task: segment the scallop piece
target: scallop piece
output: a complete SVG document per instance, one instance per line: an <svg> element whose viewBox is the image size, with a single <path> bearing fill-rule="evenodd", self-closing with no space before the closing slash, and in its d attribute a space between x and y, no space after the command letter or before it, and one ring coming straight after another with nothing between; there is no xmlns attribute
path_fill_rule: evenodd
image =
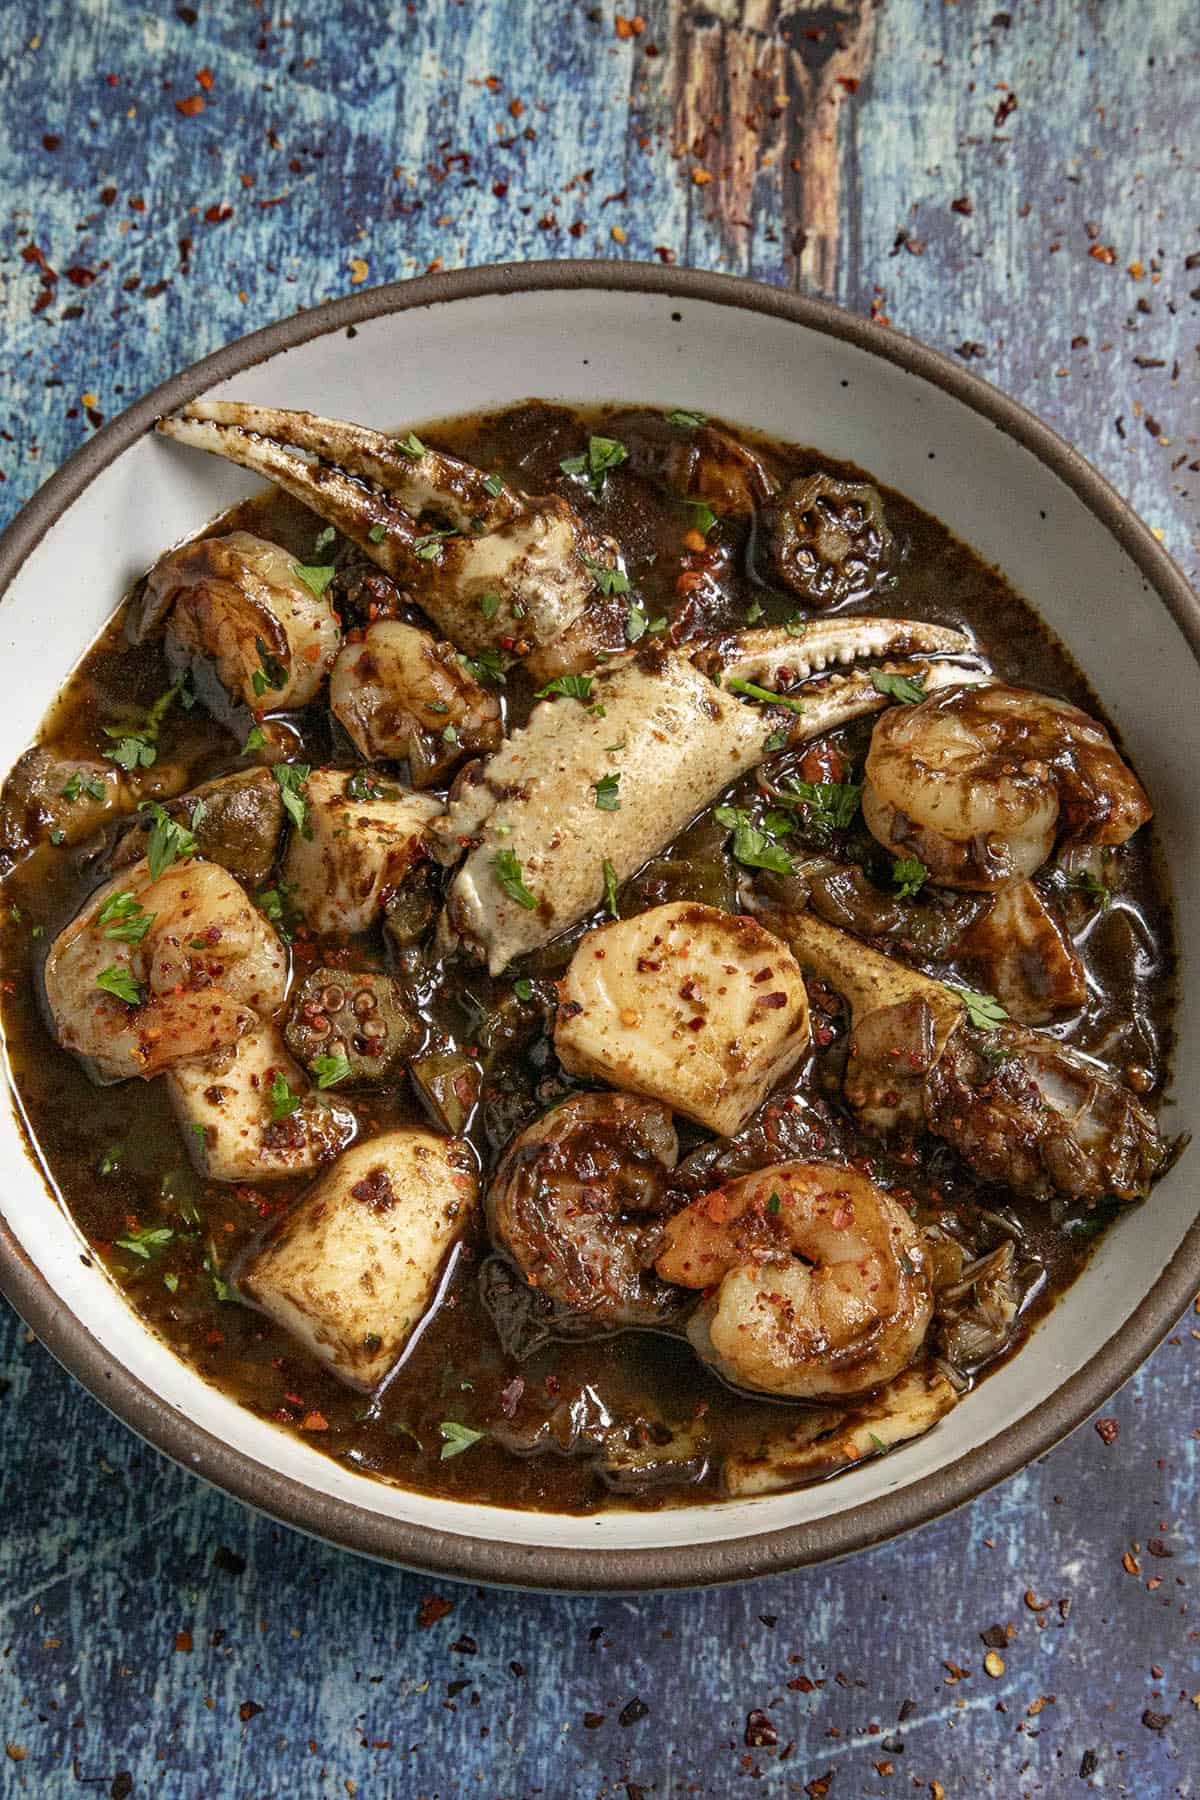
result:
<svg viewBox="0 0 1200 1800"><path fill-rule="evenodd" d="M482 659L474 664L450 643L398 620L384 620L370 627L361 639L343 647L331 675L329 704L364 759L407 760L413 783L421 789L438 781L466 757L492 752L501 742L502 724L499 702L472 670L490 673ZM498 665L490 671L493 680L504 679Z"/></svg>
<svg viewBox="0 0 1200 1800"><path fill-rule="evenodd" d="M353 1112L317 1099L307 1076L290 1054L277 1026L267 1023L211 1057L175 1067L167 1073L168 1093L195 1167L207 1179L226 1182L260 1182L314 1172L352 1140L357 1126Z"/></svg>
<svg viewBox="0 0 1200 1800"><path fill-rule="evenodd" d="M799 966L784 945L752 919L685 902L666 905L589 932L577 949L561 985L554 1044L562 1065L573 1074L601 1079L627 1091L658 1099L724 1137L739 1130L774 1083L796 1063L809 1044L808 1004Z"/></svg>
<svg viewBox="0 0 1200 1800"><path fill-rule="evenodd" d="M469 1225L479 1199L475 1160L467 1144L417 1129L401 1129L379 1135L346 1151L242 1266L236 1277L241 1293L295 1336L344 1383L364 1391L374 1388L390 1370L434 1300L450 1252Z"/></svg>
<svg viewBox="0 0 1200 1800"><path fill-rule="evenodd" d="M424 828L443 809L438 799L407 791L386 777L369 771L313 770L304 785L305 829L294 832L286 857L285 879L294 889L293 899L315 933L367 931L410 869L425 856Z"/></svg>

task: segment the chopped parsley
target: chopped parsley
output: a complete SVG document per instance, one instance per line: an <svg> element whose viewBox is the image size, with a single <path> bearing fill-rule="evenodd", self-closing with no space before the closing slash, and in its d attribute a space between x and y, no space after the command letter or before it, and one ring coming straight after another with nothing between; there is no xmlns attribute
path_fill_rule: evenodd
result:
<svg viewBox="0 0 1200 1800"><path fill-rule="evenodd" d="M1052 877L1052 884L1065 891L1078 893L1103 912L1111 904L1111 890L1090 870L1086 869L1076 874L1069 874L1064 871L1056 871Z"/></svg>
<svg viewBox="0 0 1200 1800"><path fill-rule="evenodd" d="M559 694L586 701L590 696L594 677L582 674L566 674L554 678L538 690L534 697L539 699L551 695Z"/></svg>
<svg viewBox="0 0 1200 1800"><path fill-rule="evenodd" d="M291 942L298 928L303 922L303 915L295 905L292 898L294 887L280 880L275 887L259 890L255 896L255 903L285 942Z"/></svg>
<svg viewBox="0 0 1200 1800"><path fill-rule="evenodd" d="M717 523L717 516L707 502L689 501L687 505L692 515L692 527L698 531L706 537ZM763 610L759 607L759 614Z"/></svg>
<svg viewBox="0 0 1200 1800"><path fill-rule="evenodd" d="M96 987L115 996L131 1007L142 1004L143 997L140 987L128 969L115 964L110 965L99 973L96 979Z"/></svg>
<svg viewBox="0 0 1200 1800"><path fill-rule="evenodd" d="M312 1072L316 1075L318 1088L322 1090L327 1089L346 1079L352 1072L351 1063L345 1055L338 1053L317 1056L312 1062Z"/></svg>
<svg viewBox="0 0 1200 1800"><path fill-rule="evenodd" d="M220 1273L215 1245L210 1241L203 1264L205 1270L209 1276L216 1299L222 1303L229 1303L235 1300L234 1290L224 1279Z"/></svg>
<svg viewBox="0 0 1200 1800"><path fill-rule="evenodd" d="M483 485L486 491L492 498L496 498L503 492L504 486L503 479L494 473L488 473L484 478Z"/></svg>
<svg viewBox="0 0 1200 1800"><path fill-rule="evenodd" d="M266 740L262 728L258 725L254 725L248 734L242 749L242 754L249 754L262 748Z"/></svg>
<svg viewBox="0 0 1200 1800"><path fill-rule="evenodd" d="M812 783L793 778L779 797L782 805L790 807L801 805L806 809L806 825L820 833L849 828L858 810L862 791L862 784L821 782Z"/></svg>
<svg viewBox="0 0 1200 1800"><path fill-rule="evenodd" d="M251 681L254 695L260 699L269 688L279 692L287 687L289 672L285 665L273 654L263 638L256 637L255 647L260 659L260 666L252 672Z"/></svg>
<svg viewBox="0 0 1200 1800"><path fill-rule="evenodd" d="M765 740L764 751L769 754L786 748L789 740L789 733L785 730L776 730Z"/></svg>
<svg viewBox="0 0 1200 1800"><path fill-rule="evenodd" d="M626 622L626 635L629 642L636 642L648 632L652 633L660 632L666 628L669 619L664 615L650 620L640 605L635 602L630 606Z"/></svg>
<svg viewBox="0 0 1200 1800"><path fill-rule="evenodd" d="M307 565L296 563L293 567L293 573L310 591L316 599L321 600L336 573L335 566L331 564L319 564Z"/></svg>
<svg viewBox="0 0 1200 1800"><path fill-rule="evenodd" d="M912 677L871 669L870 674L871 683L877 692L905 704L916 704L925 699L924 675Z"/></svg>
<svg viewBox="0 0 1200 1800"><path fill-rule="evenodd" d="M396 800L400 798L400 789L386 786L373 771L366 769L358 769L353 772L346 783L345 796L356 801L385 800Z"/></svg>
<svg viewBox="0 0 1200 1800"><path fill-rule="evenodd" d="M899 899L914 897L920 890L928 877L929 871L919 858L913 856L898 859L893 863L892 874Z"/></svg>
<svg viewBox="0 0 1200 1800"><path fill-rule="evenodd" d="M756 623L763 615L764 609L761 603L755 598L747 609L746 617L747 623L752 624Z"/></svg>
<svg viewBox="0 0 1200 1800"><path fill-rule="evenodd" d="M177 1292L179 1285L179 1275L172 1271L170 1271L163 1275L163 1283L169 1292L173 1294Z"/></svg>
<svg viewBox="0 0 1200 1800"><path fill-rule="evenodd" d="M782 1203L781 1196L776 1192L772 1192L767 1202L767 1212L772 1215L777 1215L781 1212Z"/></svg>
<svg viewBox="0 0 1200 1800"><path fill-rule="evenodd" d="M438 1429L443 1441L439 1460L446 1460L458 1455L467 1450L487 1435L484 1431L472 1428L452 1420L444 1420L439 1423Z"/></svg>
<svg viewBox="0 0 1200 1800"><path fill-rule="evenodd" d="M504 686L506 682L500 651L492 647L485 647L474 657L459 652L459 662L482 685Z"/></svg>
<svg viewBox="0 0 1200 1800"><path fill-rule="evenodd" d="M591 435L586 453L562 459L560 469L565 474L583 478L594 495L599 495L607 472L628 460L628 449L618 440L603 436Z"/></svg>
<svg viewBox="0 0 1200 1800"><path fill-rule="evenodd" d="M71 777L61 791L61 795L73 803L78 801L82 793L98 802L103 801L106 795L105 784L100 777L77 771Z"/></svg>
<svg viewBox="0 0 1200 1800"><path fill-rule="evenodd" d="M373 544L379 544L383 542L387 535L387 528L385 524L381 522L377 522L369 528L368 537Z"/></svg>
<svg viewBox="0 0 1200 1800"><path fill-rule="evenodd" d="M888 1447L880 1437L873 1432L868 1432L868 1436L872 1445L877 1452L882 1453L886 1451Z"/></svg>
<svg viewBox="0 0 1200 1800"><path fill-rule="evenodd" d="M615 868L612 862L606 858L603 862L604 898L606 908L613 920L619 917L617 900L618 888L618 881Z"/></svg>
<svg viewBox="0 0 1200 1800"><path fill-rule="evenodd" d="M151 767L157 759L157 748L147 737L138 733L126 733L118 728L104 727L105 734L117 741L103 753L106 758L131 773L142 767Z"/></svg>
<svg viewBox="0 0 1200 1800"><path fill-rule="evenodd" d="M755 826L749 814L741 809L725 806L715 809L714 817L719 824L732 831L732 854L744 866L788 874L793 872L793 861L788 852L774 840L780 833L777 821L782 815L769 814L760 826Z"/></svg>
<svg viewBox="0 0 1200 1800"><path fill-rule="evenodd" d="M318 557L333 544L336 538L336 529L331 525L327 525L319 533L314 541L312 554L314 558Z"/></svg>
<svg viewBox="0 0 1200 1800"><path fill-rule="evenodd" d="M449 745L456 746L460 743L460 738L456 727L452 724L447 724L444 728L441 734L443 741Z"/></svg>
<svg viewBox="0 0 1200 1800"><path fill-rule="evenodd" d="M393 450L413 460L423 457L427 452L427 448L415 433L410 431L406 438L393 440L392 445Z"/></svg>
<svg viewBox="0 0 1200 1800"><path fill-rule="evenodd" d="M456 529L449 527L431 530L415 538L412 543L412 548L416 556L421 560L430 561L436 560L439 555L441 546L443 540L461 535Z"/></svg>
<svg viewBox="0 0 1200 1800"><path fill-rule="evenodd" d="M978 1029L994 1029L1010 1017L1008 1013L993 996L964 987L947 983L948 990L961 1000L967 1011L970 1023Z"/></svg>
<svg viewBox="0 0 1200 1800"><path fill-rule="evenodd" d="M130 891L123 890L110 896L97 913L95 923L105 927L104 936L109 939L134 944L140 943L158 915L146 912Z"/></svg>
<svg viewBox="0 0 1200 1800"><path fill-rule="evenodd" d="M526 910L534 910L537 905L536 897L525 884L520 863L514 852L506 849L498 852L493 859L493 865L497 878L509 897Z"/></svg>
<svg viewBox="0 0 1200 1800"><path fill-rule="evenodd" d="M307 818L307 805L303 791L311 771L310 766L298 763L278 763L273 766L272 774L281 792L285 812L304 837L311 838L312 830Z"/></svg>
<svg viewBox="0 0 1200 1800"><path fill-rule="evenodd" d="M621 595L629 591L629 578L621 568L601 564L583 553L582 558L584 565L592 576L600 593L605 596Z"/></svg>
<svg viewBox="0 0 1200 1800"><path fill-rule="evenodd" d="M294 1113L302 1103L302 1096L292 1090L285 1075L281 1071L277 1071L273 1078L270 1095L273 1121L278 1122Z"/></svg>
<svg viewBox="0 0 1200 1800"><path fill-rule="evenodd" d="M125 1237L113 1239L114 1246L125 1250L143 1261L149 1261L163 1250L173 1239L174 1233L171 1227L133 1227Z"/></svg>
<svg viewBox="0 0 1200 1800"><path fill-rule="evenodd" d="M103 1153L99 1162L98 1171L101 1176L108 1176L117 1172L121 1166L120 1158L121 1154L120 1146L114 1146Z"/></svg>
<svg viewBox="0 0 1200 1800"><path fill-rule="evenodd" d="M532 997L533 991L532 982L527 978L521 977L514 982L514 993L521 1002L528 1002Z"/></svg>
<svg viewBox="0 0 1200 1800"><path fill-rule="evenodd" d="M797 640L807 635L809 628L809 622L796 616L786 621L784 627L786 634Z"/></svg>
<svg viewBox="0 0 1200 1800"><path fill-rule="evenodd" d="M593 784L595 799L595 805L598 810L615 811L620 809L619 786L621 777L619 773L609 773Z"/></svg>
<svg viewBox="0 0 1200 1800"><path fill-rule="evenodd" d="M760 703L782 707L798 715L804 711L803 704L800 700L788 695L781 695L759 685L736 677L726 677L725 686L733 692Z"/></svg>
<svg viewBox="0 0 1200 1800"><path fill-rule="evenodd" d="M494 591L487 591L480 598L480 608L485 619L491 619L495 617L501 605L501 595Z"/></svg>
<svg viewBox="0 0 1200 1800"><path fill-rule="evenodd" d="M667 421L674 425L685 428L697 428L707 424L707 415L700 411L692 409L675 409L667 413Z"/></svg>

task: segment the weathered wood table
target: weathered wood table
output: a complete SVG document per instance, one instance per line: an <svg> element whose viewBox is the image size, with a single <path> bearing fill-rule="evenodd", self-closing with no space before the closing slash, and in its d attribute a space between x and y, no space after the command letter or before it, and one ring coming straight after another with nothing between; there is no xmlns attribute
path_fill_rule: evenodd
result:
<svg viewBox="0 0 1200 1800"><path fill-rule="evenodd" d="M954 353L1048 418L1127 494L1194 578L1197 569L1200 77L1196 0L860 0L641 0L641 16L571 0L376 5L298 0L287 16L257 0L141 5L125 0L9 0L0 11L0 156L6 223L0 253L4 330L0 519L122 405L179 366L269 319L364 284L485 260L600 254L720 268L827 295ZM33 1796L629 1796L730 1795L754 1781L779 1794L1001 1796L1095 1792L1152 1797L1200 1793L1200 1596L1196 1592L1199 1317L1192 1314L1106 1413L1023 1476L917 1536L835 1568L697 1595L573 1601L441 1586L360 1562L271 1526L144 1449L63 1375L11 1315L3 1330L3 1788ZM1012 1626L996 1679L984 1672L981 1633Z"/></svg>

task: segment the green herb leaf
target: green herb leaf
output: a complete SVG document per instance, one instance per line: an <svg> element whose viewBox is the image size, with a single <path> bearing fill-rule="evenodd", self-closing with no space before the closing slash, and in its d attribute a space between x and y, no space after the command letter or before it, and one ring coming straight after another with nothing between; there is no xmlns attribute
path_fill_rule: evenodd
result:
<svg viewBox="0 0 1200 1800"><path fill-rule="evenodd" d="M559 694L585 701L590 697L594 677L581 674L565 674L552 679L536 692L535 697L539 699L550 695Z"/></svg>
<svg viewBox="0 0 1200 1800"><path fill-rule="evenodd" d="M61 791L61 795L73 803L78 801L82 792L99 803L105 799L107 790L103 781L100 777L76 771Z"/></svg>
<svg viewBox="0 0 1200 1800"><path fill-rule="evenodd" d="M537 905L536 897L525 884L520 863L514 852L506 849L498 852L493 859L493 867L500 883L510 898L527 910L534 910Z"/></svg>
<svg viewBox="0 0 1200 1800"><path fill-rule="evenodd" d="M101 971L96 978L96 986L121 1000L131 1007L142 1004L143 996L140 988L128 969L114 964Z"/></svg>
<svg viewBox="0 0 1200 1800"><path fill-rule="evenodd" d="M295 888L290 884L280 881L275 887L259 890L255 896L255 903L285 942L291 942L298 928L303 922L303 915L294 904L292 897Z"/></svg>
<svg viewBox="0 0 1200 1800"><path fill-rule="evenodd" d="M763 615L764 609L761 603L756 599L751 602L747 609L746 616L747 623L752 624L756 623Z"/></svg>
<svg viewBox="0 0 1200 1800"><path fill-rule="evenodd" d="M686 503L692 515L692 526L706 537L717 523L717 516L707 502L690 501ZM759 607L756 616L761 615L761 607Z"/></svg>
<svg viewBox="0 0 1200 1800"><path fill-rule="evenodd" d="M457 530L447 527L426 532L413 540L412 548L416 556L421 560L430 561L437 560L443 540L461 535Z"/></svg>
<svg viewBox="0 0 1200 1800"><path fill-rule="evenodd" d="M131 773L142 767L151 767L155 762L158 754L155 747L145 736L132 734L124 735L112 728L105 727L105 733L117 739L113 747L103 752L106 758Z"/></svg>
<svg viewBox="0 0 1200 1800"><path fill-rule="evenodd" d="M901 674L893 674L874 669L870 671L871 682L876 691L905 704L916 704L925 699L924 676L908 677Z"/></svg>
<svg viewBox="0 0 1200 1800"><path fill-rule="evenodd" d="M175 1294L179 1286L179 1276L171 1270L163 1275L163 1283L170 1293Z"/></svg>
<svg viewBox="0 0 1200 1800"><path fill-rule="evenodd" d="M133 944L140 943L158 915L146 912L130 891L121 891L109 897L96 915L96 923L106 927L104 934L106 938Z"/></svg>
<svg viewBox="0 0 1200 1800"><path fill-rule="evenodd" d="M629 642L637 642L646 633L648 626L647 616L642 608L635 603L630 606L626 621L626 635Z"/></svg>
<svg viewBox="0 0 1200 1800"><path fill-rule="evenodd" d="M485 1431L475 1429L452 1420L445 1420L439 1423L439 1432L443 1440L440 1456L440 1460L447 1460L464 1452L487 1435Z"/></svg>
<svg viewBox="0 0 1200 1800"><path fill-rule="evenodd" d="M483 685L504 686L506 681L501 654L496 648L484 647L475 658L464 653L459 653L460 664Z"/></svg>
<svg viewBox="0 0 1200 1800"><path fill-rule="evenodd" d="M155 1227L139 1228L135 1227L124 1237L113 1239L114 1245L145 1261L149 1261L163 1250L173 1239L174 1233L170 1227Z"/></svg>
<svg viewBox="0 0 1200 1800"><path fill-rule="evenodd" d="M504 483L501 477L494 473L488 473L484 478L483 485L488 494L494 498L499 496L503 490Z"/></svg>
<svg viewBox="0 0 1200 1800"><path fill-rule="evenodd" d="M272 652L263 638L257 637L255 641L255 647L260 659L260 668L254 671L252 677L252 685L256 696L261 697L269 687L279 692L286 687L290 677L288 669Z"/></svg>
<svg viewBox="0 0 1200 1800"><path fill-rule="evenodd" d="M272 775L280 789L285 811L297 829L307 838L312 836L311 826L307 823L307 805L303 791L311 771L310 765L297 763L278 763L272 766Z"/></svg>
<svg viewBox="0 0 1200 1800"><path fill-rule="evenodd" d="M1076 874L1068 874L1064 871L1056 871L1052 878L1053 885L1066 891L1077 892L1103 912L1111 903L1111 890L1090 870L1086 869Z"/></svg>
<svg viewBox="0 0 1200 1800"><path fill-rule="evenodd" d="M105 1151L100 1158L98 1169L101 1176L108 1176L118 1171L121 1165L120 1161L121 1151L118 1145Z"/></svg>
<svg viewBox="0 0 1200 1800"><path fill-rule="evenodd" d="M312 1064L312 1071L316 1075L318 1088L322 1090L327 1089L346 1079L352 1073L352 1066L348 1058L341 1053L316 1056Z"/></svg>
<svg viewBox="0 0 1200 1800"><path fill-rule="evenodd" d="M792 807L803 806L805 810L805 825L821 833L848 828L857 814L862 794L862 784L842 783L810 783L793 778L779 796L782 805Z"/></svg>
<svg viewBox="0 0 1200 1800"><path fill-rule="evenodd" d="M594 495L599 493L606 473L628 459L628 449L618 440L593 434L589 439L587 453L566 458L560 462L560 468L565 475L584 476Z"/></svg>
<svg viewBox="0 0 1200 1800"><path fill-rule="evenodd" d="M314 559L318 557L333 544L336 538L336 529L331 525L326 525L318 534L314 541L312 554Z"/></svg>
<svg viewBox="0 0 1200 1800"><path fill-rule="evenodd" d="M452 724L447 724L444 728L441 734L443 741L452 746L457 746L460 741L459 734L456 727Z"/></svg>
<svg viewBox="0 0 1200 1800"><path fill-rule="evenodd" d="M629 578L622 569L602 564L583 554L582 559L584 565L592 576L600 593L605 596L620 595L629 591Z"/></svg>
<svg viewBox="0 0 1200 1800"><path fill-rule="evenodd" d="M1009 1018L1008 1013L993 996L964 987L947 983L948 990L960 999L966 1008L970 1023L978 1029L993 1029Z"/></svg>
<svg viewBox="0 0 1200 1800"><path fill-rule="evenodd" d="M521 977L514 982L514 992L517 998L523 1002L528 1002L532 997L533 991L532 982L527 978Z"/></svg>
<svg viewBox="0 0 1200 1800"><path fill-rule="evenodd" d="M210 1241L203 1263L204 1268L210 1279L216 1299L222 1303L232 1303L236 1297L232 1288L221 1275L215 1245Z"/></svg>
<svg viewBox="0 0 1200 1800"><path fill-rule="evenodd" d="M261 727L256 725L251 728L244 743L242 753L249 754L262 748L265 743L265 736Z"/></svg>
<svg viewBox="0 0 1200 1800"><path fill-rule="evenodd" d="M427 448L415 433L410 431L406 438L391 441L393 450L413 460L417 460L427 453Z"/></svg>
<svg viewBox="0 0 1200 1800"><path fill-rule="evenodd" d="M793 872L793 860L784 848L773 841L765 821L762 827L755 826L749 814L741 809L725 806L715 809L714 817L719 824L732 831L732 852L736 860L748 867L759 868L785 874Z"/></svg>
<svg viewBox="0 0 1200 1800"><path fill-rule="evenodd" d="M726 677L725 686L731 691L742 695L757 702L782 707L798 715L804 711L803 702L791 696L778 694L757 684L734 677Z"/></svg>
<svg viewBox="0 0 1200 1800"><path fill-rule="evenodd" d="M49 841L52 845L59 846L64 843L66 835L65 831L60 828L52 828L48 835Z"/></svg>
<svg viewBox="0 0 1200 1800"><path fill-rule="evenodd" d="M764 746L765 753L769 754L786 748L790 737L786 730L776 730L766 740Z"/></svg>
<svg viewBox="0 0 1200 1800"><path fill-rule="evenodd" d="M621 777L619 773L609 773L592 784L595 796L595 805L598 810L615 811L620 809L619 786Z"/></svg>
<svg viewBox="0 0 1200 1800"><path fill-rule="evenodd" d="M806 636L809 629L808 621L795 617L785 622L784 628L787 635L798 640Z"/></svg>
<svg viewBox="0 0 1200 1800"><path fill-rule="evenodd" d="M915 896L920 890L928 877L929 871L919 858L910 856L893 861L892 876L895 883L898 897L903 899Z"/></svg>
<svg viewBox="0 0 1200 1800"><path fill-rule="evenodd" d="M379 544L383 542L387 535L387 528L385 524L381 522L377 522L371 526L368 533L368 537L371 542L375 544Z"/></svg>
<svg viewBox="0 0 1200 1800"><path fill-rule="evenodd" d="M385 785L373 771L366 769L358 769L353 772L346 783L345 796L358 802L377 800L396 800L400 798L400 792L398 788Z"/></svg>
<svg viewBox="0 0 1200 1800"><path fill-rule="evenodd" d="M782 1205L781 1196L776 1192L772 1192L767 1202L767 1210L770 1215L777 1215L780 1213Z"/></svg>
<svg viewBox="0 0 1200 1800"><path fill-rule="evenodd" d="M297 563L293 565L293 573L312 593L317 600L322 599L336 572L334 564L306 565Z"/></svg>
<svg viewBox="0 0 1200 1800"><path fill-rule="evenodd" d="M886 1451L888 1447L874 1432L869 1432L868 1435L872 1444L876 1451L882 1453Z"/></svg>
<svg viewBox="0 0 1200 1800"><path fill-rule="evenodd" d="M498 592L488 591L483 594L480 599L480 608L485 619L491 619L495 617L501 605L501 597Z"/></svg>
<svg viewBox="0 0 1200 1800"><path fill-rule="evenodd" d="M686 428L695 428L700 427L707 423L707 414L691 409L676 409L666 413L667 421L674 425Z"/></svg>
<svg viewBox="0 0 1200 1800"><path fill-rule="evenodd" d="M618 883L615 867L607 857L603 862L604 896L606 908L612 918L617 919L619 915L617 899L618 889Z"/></svg>
<svg viewBox="0 0 1200 1800"><path fill-rule="evenodd" d="M270 1097L272 1108L272 1120L277 1122L289 1116L301 1106L303 1096L295 1092L291 1089L286 1077L281 1071L277 1071L273 1078Z"/></svg>

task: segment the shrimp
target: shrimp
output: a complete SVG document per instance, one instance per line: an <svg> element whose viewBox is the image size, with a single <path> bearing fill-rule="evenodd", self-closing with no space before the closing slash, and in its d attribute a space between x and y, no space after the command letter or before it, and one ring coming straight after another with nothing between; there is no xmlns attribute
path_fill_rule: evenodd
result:
<svg viewBox="0 0 1200 1800"><path fill-rule="evenodd" d="M167 654L176 665L204 667L211 660L221 686L234 701L254 710L262 708L296 709L307 704L317 693L338 652L342 634L330 603L310 583L322 572L308 569L302 577L299 563L282 547L247 532L237 532L188 544L162 558L147 577L142 604L130 627L137 642L165 620ZM210 681L199 689L205 698L217 694Z"/></svg>
<svg viewBox="0 0 1200 1800"><path fill-rule="evenodd" d="M657 1102L612 1092L572 1095L517 1136L506 1151L487 1195L487 1217L493 1241L518 1267L528 1285L549 1298L557 1312L584 1318L601 1329L668 1324L682 1313L688 1297L658 1280L649 1265L658 1246L667 1178L677 1159L677 1139L668 1108Z"/></svg>
<svg viewBox="0 0 1200 1800"><path fill-rule="evenodd" d="M819 1401L862 1394L893 1379L913 1362L922 1345L934 1309L930 1262L921 1232L897 1202L860 1172L828 1163L788 1162L757 1171L701 1197L669 1221L654 1269L665 1281L709 1291L686 1328L698 1356L735 1386L798 1400Z"/></svg>
<svg viewBox="0 0 1200 1800"><path fill-rule="evenodd" d="M136 1076L148 1079L179 1062L208 1055L237 1040L281 1005L287 985L286 949L231 875L217 865L194 859L176 863L153 879L144 858L98 889L52 945L45 969L46 998L57 1042L84 1060L95 1079L108 1083Z"/></svg>
<svg viewBox="0 0 1200 1800"><path fill-rule="evenodd" d="M862 807L865 823L879 842L899 856L918 856L935 884L972 890L991 890L1033 874L1049 856L1057 840L1066 846L1123 844L1153 813L1141 783L1120 757L1104 729L1076 707L1040 694L993 682L989 685L948 687L916 704L893 707L876 723L866 763Z"/></svg>

